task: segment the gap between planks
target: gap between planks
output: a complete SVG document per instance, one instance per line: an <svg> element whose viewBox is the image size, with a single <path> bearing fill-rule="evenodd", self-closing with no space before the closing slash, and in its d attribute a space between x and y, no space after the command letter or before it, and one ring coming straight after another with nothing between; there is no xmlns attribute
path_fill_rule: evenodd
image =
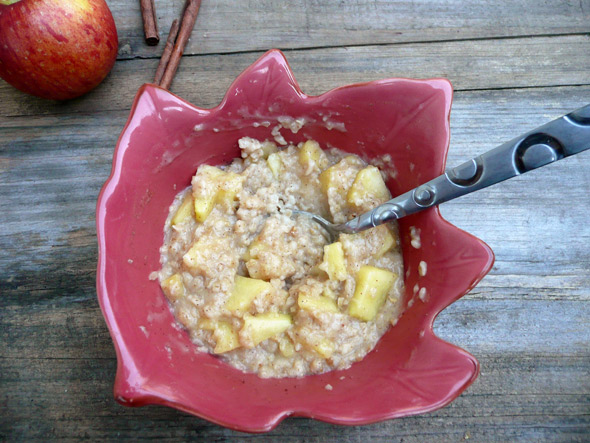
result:
<svg viewBox="0 0 590 443"><path fill-rule="evenodd" d="M528 35L495 36L487 37L470 37L453 39L425 40L412 40L395 42L361 43L357 43L341 45L325 45L293 47L274 47L232 51L216 51L192 54L187 52L181 57L198 57L211 56L234 55L243 55L259 53L263 53L272 49L278 49L286 53L294 51L306 51L336 49L344 49L370 47L404 46L413 45L425 45L468 42L475 42L499 40L505 40L547 38L554 38L576 36L586 36L590 35L590 29L589 32L555 33ZM136 55L132 56L117 56L117 61L125 62L126 61L141 60L160 59L159 55L148 56L144 55Z"/></svg>
<svg viewBox="0 0 590 443"><path fill-rule="evenodd" d="M72 126L77 126L78 123L71 123L60 120L47 124L39 125L35 124L19 125L13 125L7 120L22 118L29 122L33 118L37 118L48 119L46 118L72 117L71 112L59 113L15 114L0 115L0 128L23 129L29 129L33 127L37 129L49 128L53 129L57 125L61 127ZM585 88L590 86L590 82L588 83L565 84L551 85L515 86L507 87L479 88L473 88L453 89L454 101L463 93L506 91L523 92L530 90L553 90L577 88ZM111 109L101 109L83 112L85 117L107 116L110 117L114 113L122 113L122 122L126 121L131 104L131 101L128 109L115 108ZM109 145L108 149L113 149ZM559 117L556 113L555 118Z"/></svg>

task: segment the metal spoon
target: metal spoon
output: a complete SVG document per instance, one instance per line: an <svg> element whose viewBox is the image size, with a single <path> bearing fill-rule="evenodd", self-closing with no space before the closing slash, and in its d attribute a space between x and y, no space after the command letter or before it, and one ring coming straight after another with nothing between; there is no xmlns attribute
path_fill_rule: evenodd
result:
<svg viewBox="0 0 590 443"><path fill-rule="evenodd" d="M442 175L375 208L343 224L335 224L317 215L305 211L293 210L293 214L302 214L310 217L327 231L333 241L342 233L355 233L395 220L492 185L580 152L590 149L590 104L524 134L458 166L447 171Z"/></svg>

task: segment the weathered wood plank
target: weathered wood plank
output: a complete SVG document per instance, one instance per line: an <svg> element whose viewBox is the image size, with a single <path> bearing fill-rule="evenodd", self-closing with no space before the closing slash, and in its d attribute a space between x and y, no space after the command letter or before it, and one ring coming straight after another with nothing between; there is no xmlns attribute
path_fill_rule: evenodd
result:
<svg viewBox="0 0 590 443"><path fill-rule="evenodd" d="M442 410L430 414L363 427L345 428L303 419L288 419L277 430L262 436L242 435L164 407L126 409L113 402L111 390L115 368L114 351L95 299L94 276L96 257L94 206L99 189L109 172L113 147L128 111L100 111L81 114L5 117L0 122L0 304L0 439L15 440L148 438L275 441L299 442L304 435L311 441L409 441L474 439L504 441L518 439L583 441L590 432L590 331L587 324L590 290L587 211L588 195L575 193L580 205L567 212L553 212L563 205L564 196L588 185L589 154L585 153L482 192L444 205L443 214L456 224L488 241L498 255L494 270L471 294L442 313L435 326L438 335L471 351L482 363L482 375L462 397ZM457 92L453 107L450 164L455 164L580 105L590 94L590 86L560 88Z"/></svg>
<svg viewBox="0 0 590 443"><path fill-rule="evenodd" d="M96 244L94 218L96 196L109 173L114 143L124 124L137 87L151 80L163 45L153 48L144 44L138 1L109 0L120 35L119 61L106 81L88 96L66 103L53 103L26 96L0 81L0 378L0 441L157 439L218 441L411 442L434 441L587 441L590 434L590 274L590 225L587 220L590 180L590 151L443 206L442 213L452 222L487 241L498 256L491 274L469 295L445 310L434 327L440 336L469 350L482 362L481 376L462 396L446 408L430 414L361 427L341 427L304 419L288 419L270 434L253 436L237 433L165 407L123 408L111 398L116 356L95 297ZM451 119L452 137L449 164L454 165L550 119L587 103L590 92L590 0L461 1L457 0L394 1L341 0L247 1L215 0L204 3L172 91L205 108L217 105L234 77L271 46L284 49L304 92L317 94L343 84L393 76L450 78L457 90ZM185 0L155 1L163 39Z"/></svg>
<svg viewBox="0 0 590 443"><path fill-rule="evenodd" d="M564 438L574 439L590 429L590 380L587 376L590 357L588 346L570 339L569 324L549 333L556 335L548 347L543 343L548 331L534 325L535 315L542 311L563 318L562 308L567 305L581 309L576 315L582 319L588 316L588 303L496 301L487 303L467 300L450 307L438 320L437 332L467 347L482 361L481 377L459 399L446 408L424 416L386 422L365 427L346 428L323 424L304 419L288 419L278 429L254 440L269 441L278 438L296 441L304 434L319 441L355 441L351 436L370 435L380 441L389 441L392 436L417 441L435 435L446 438L462 437L468 430L471 437L500 440L510 438L542 439L557 432ZM83 431L92 439L121 437L186 438L198 429L210 438L240 435L166 408L156 407L129 409L117 405L111 397L112 378L115 370L114 352L94 299L76 304L47 306L22 306L3 316L0 331L13 331L4 343L11 343L11 351L0 358L0 381L5 393L1 406L2 416L12 418L11 437L31 439L84 437ZM499 310L515 311L517 315L489 315ZM504 338L497 342L489 342L491 336ZM580 321L570 317L568 323Z"/></svg>
<svg viewBox="0 0 590 443"><path fill-rule="evenodd" d="M286 49L374 44L381 43L399 43L499 37L586 33L590 31L590 0L572 2L560 0L487 1L455 1L432 0L416 2L405 1L335 0L298 0L287 2L276 0L237 2L230 0L203 1L193 35L186 49L187 54L229 53L239 51L265 50L274 47ZM118 29L120 44L119 58L142 57L159 57L164 44L155 47L145 45L138 2L108 0ZM162 42L164 42L172 21L179 16L184 0L155 2Z"/></svg>
<svg viewBox="0 0 590 443"><path fill-rule="evenodd" d="M465 348L475 355L495 356L505 358L516 355L525 356L552 356L561 355L563 359L589 357L584 367L590 368L590 331L585 320L590 317L590 304L584 301L499 299L481 300L466 299L451 306L439 316L435 324L435 331L442 338ZM6 307L0 318L0 337L7 345L0 356L9 359L86 359L112 357L112 347L95 299L72 300L66 298L49 303L30 303L25 305ZM581 392L570 385L571 393ZM590 389L590 379L585 386Z"/></svg>
<svg viewBox="0 0 590 443"><path fill-rule="evenodd" d="M91 115L70 116L66 120L53 116L29 118L21 117L1 120L4 127L0 132L0 268L2 272L0 287L5 303L20 304L24 295L28 301L93 297L96 250L94 216L96 197L110 169L113 148L127 112L99 113ZM590 196L574 191L590 187L588 172L590 151L494 187L443 205L443 215L459 226L487 241L496 253L497 259L493 272L473 291L471 297L492 298L569 299L588 300L590 296L590 277L587 271L590 255L587 246L590 233L585 208L590 207ZM457 164L523 132L582 105L581 98L590 96L590 87L569 88L458 92L455 98L451 120L452 136L449 165ZM563 205L563 199L575 197L579 203L567 211Z"/></svg>
<svg viewBox="0 0 590 443"><path fill-rule="evenodd" d="M443 77L450 79L457 91L468 90L590 84L590 36L586 35L431 43L288 51L286 55L304 92L311 94L319 94L333 88L347 84L397 76L418 78ZM102 111L108 112L129 109L133 98L140 85L151 81L158 61L137 59L118 62L109 77L95 90L86 96L64 103L52 103L25 95L4 83L0 85L0 117L7 116L46 114L61 114L66 115ZM199 106L210 107L217 105L235 77L259 57L261 53L236 54L184 57L171 90L178 95Z"/></svg>
<svg viewBox="0 0 590 443"><path fill-rule="evenodd" d="M501 293L501 297L556 299L576 299L590 300L590 278L587 271L590 261L590 255L587 246L590 242L590 226L587 222L587 210L590 206L590 195L577 189L588 189L590 182L589 168L590 151L578 155L443 205L440 211L448 220L487 242L497 254L493 272L473 291L470 297L492 298ZM478 93L470 96L469 100L462 100L463 94L457 94L451 115L451 147L447 162L449 166L457 165L471 157L490 149L516 136L587 103L590 95L586 88L571 90L565 102L552 99L554 92L538 91L515 91L508 93ZM563 204L572 201L575 205Z"/></svg>

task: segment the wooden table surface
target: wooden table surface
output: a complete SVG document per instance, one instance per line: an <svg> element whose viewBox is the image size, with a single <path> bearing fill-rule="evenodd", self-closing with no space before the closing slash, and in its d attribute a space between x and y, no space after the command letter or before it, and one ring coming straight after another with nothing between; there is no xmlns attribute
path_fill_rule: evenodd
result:
<svg viewBox="0 0 590 443"><path fill-rule="evenodd" d="M179 14L184 0L156 1L162 40L158 47L148 47L143 40L138 0L108 0L119 31L119 59L105 82L87 96L64 103L46 101L23 94L0 82L0 440L109 439L128 438L327 442L474 440L479 441L589 441L590 435L590 151L443 206L441 213L453 223L485 240L497 254L493 270L471 293L441 314L434 325L438 335L472 352L481 362L481 376L451 405L432 413L365 426L343 427L301 418L286 419L275 431L262 435L240 434L166 407L125 408L113 400L112 387L116 364L114 349L97 302L95 283L97 252L94 209L99 191L110 172L113 149L139 85L151 81L170 25ZM312 95L349 83L389 77L446 77L455 85L449 165L456 164L590 101L590 0L457 1L281 0L240 1L205 0L171 91L199 106L216 106L234 77L271 47L283 49L304 91Z"/></svg>

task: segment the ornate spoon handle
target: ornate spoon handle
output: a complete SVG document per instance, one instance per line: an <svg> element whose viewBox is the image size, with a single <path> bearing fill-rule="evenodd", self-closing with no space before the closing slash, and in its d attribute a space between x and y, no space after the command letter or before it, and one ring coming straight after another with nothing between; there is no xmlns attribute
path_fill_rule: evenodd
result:
<svg viewBox="0 0 590 443"><path fill-rule="evenodd" d="M341 231L352 233L361 231L420 211L492 185L583 151L590 148L590 104L575 111L541 126L495 148L454 168L448 170L440 176L379 206L372 210L359 216L340 226Z"/></svg>

